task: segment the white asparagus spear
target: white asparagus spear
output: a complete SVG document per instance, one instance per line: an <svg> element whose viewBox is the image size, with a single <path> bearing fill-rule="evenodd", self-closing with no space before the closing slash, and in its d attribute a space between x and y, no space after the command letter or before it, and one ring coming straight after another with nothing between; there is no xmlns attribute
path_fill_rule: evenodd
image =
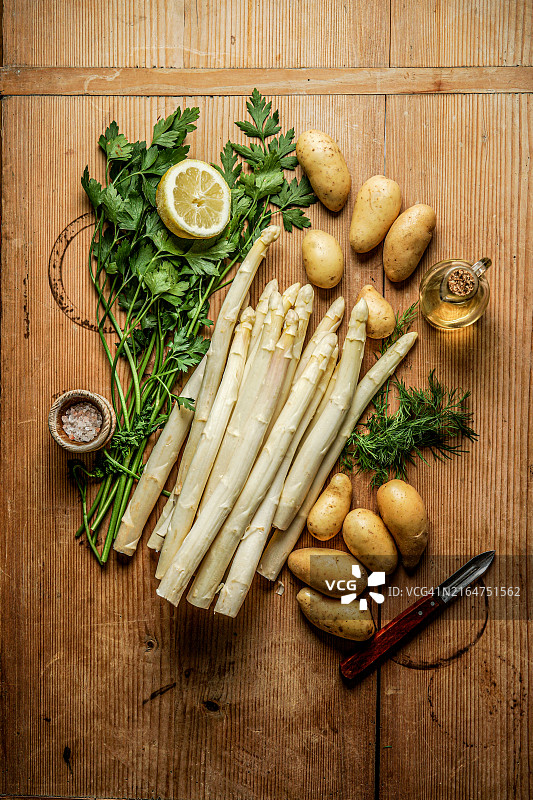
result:
<svg viewBox="0 0 533 800"><path fill-rule="evenodd" d="M258 361L254 360L257 354L257 346L254 354L250 355L252 344L251 339L239 391L245 395L238 398L233 420L234 424L241 419L244 407L249 411L255 396L255 390L259 387L268 367L268 362L282 329L284 317L282 296L277 289L277 281L274 280L267 284L270 288L265 298L263 293L261 302L267 305L262 305L260 313L265 318L259 332L258 346L262 343L262 337L265 336L265 347L269 350L270 356L262 352ZM213 466L213 477L208 481L200 507L204 506L213 491L225 465L234 453L229 448L228 442L223 440L218 459ZM166 536L170 525L170 519L179 494L179 487L177 482L167 502L153 532L160 538ZM253 366L254 370L252 382L247 379Z"/></svg>
<svg viewBox="0 0 533 800"><path fill-rule="evenodd" d="M300 287L300 283L295 283L286 289L281 296L282 307L284 316L294 305L295 300ZM262 330L257 330L255 343L253 339L254 331L252 331L252 340L243 378L243 386L248 379L248 376L256 355L260 343L260 339L262 334ZM274 289L270 289L268 296L267 301L274 290ZM261 298L258 305L258 309L261 302ZM271 284L267 284L265 289ZM277 289L277 280L276 282L276 291ZM264 292L261 297L263 298Z"/></svg>
<svg viewBox="0 0 533 800"><path fill-rule="evenodd" d="M339 365L337 363L334 368L333 373L318 407L310 423L298 445L295 455L298 455L307 438L311 433L318 420L320 419L324 409L328 403L336 384Z"/></svg>
<svg viewBox="0 0 533 800"><path fill-rule="evenodd" d="M282 295L284 309L285 315L289 309L294 307L301 285L298 281L286 288Z"/></svg>
<svg viewBox="0 0 533 800"><path fill-rule="evenodd" d="M333 375L329 374L327 383L323 386L325 390L319 400L319 404L302 430L298 440L295 444L296 450L292 452L289 461L283 465L284 471L280 468L272 489L265 501L269 501L257 524L259 531L257 535L255 546L251 544L248 546L257 548L257 561L259 559L270 530L279 501L284 482L294 456L299 450L328 402L335 385L338 368L332 361ZM300 359L300 367L296 371L295 376L304 369L312 353L313 349L330 328L335 330L339 327L344 311L344 300L341 296L332 305L320 323ZM251 572L249 579L251 585L256 564ZM241 604L248 589L243 586L242 590L243 594ZM338 347L335 356L335 363L338 352ZM281 485L277 485L280 481Z"/></svg>
<svg viewBox="0 0 533 800"><path fill-rule="evenodd" d="M167 571L157 590L158 595L177 605L191 578L232 509L248 477L258 453L276 403L292 354L292 348L297 328L297 315L292 310L288 312L284 329L278 342L267 374L262 384L260 394L246 427L246 435L243 436L232 462L216 488L212 496L198 516L194 524Z"/></svg>
<svg viewBox="0 0 533 800"><path fill-rule="evenodd" d="M396 368L414 344L419 334L412 332L402 336L368 371L358 385L350 409L336 438L320 467L305 500L291 524L284 532L276 529L262 557L258 570L259 574L270 580L276 579L288 556L295 546L306 523L308 514L322 491L323 486L340 455L350 435L377 391L394 372Z"/></svg>
<svg viewBox="0 0 533 800"><path fill-rule="evenodd" d="M162 577L191 527L202 495L236 401L243 373L255 312L249 306L242 314L234 335L223 376L208 419L201 436L198 447L194 455L172 514L156 572L156 577Z"/></svg>
<svg viewBox="0 0 533 800"><path fill-rule="evenodd" d="M282 297L277 291L273 291L269 298L269 310L263 326L259 347L251 364L248 360L241 383L238 398L227 428L201 500L200 509L204 507L216 487L232 461L237 446L245 432L247 420L253 408L259 393L282 330L285 318L284 314Z"/></svg>
<svg viewBox="0 0 533 800"><path fill-rule="evenodd" d="M218 316L207 355L207 363L196 407L195 414L185 449L180 464L177 481L177 492L181 491L183 481L199 442L202 430L206 422L223 373L232 334L246 295L259 266L272 243L278 239L281 231L279 226L273 225L266 228L252 246L233 279Z"/></svg>
<svg viewBox="0 0 533 800"><path fill-rule="evenodd" d="M338 346L336 346L329 361L327 368L303 417L271 486L240 541L215 607L215 612L234 618L241 608L251 585L272 525L274 516L286 476L300 440L317 410L331 379L338 353Z"/></svg>
<svg viewBox="0 0 533 800"><path fill-rule="evenodd" d="M255 315L254 324L252 330L247 359L255 353L261 335L261 331L269 308L269 298L273 291L278 291L278 281L274 279L266 284L261 294L255 310Z"/></svg>
<svg viewBox="0 0 533 800"><path fill-rule="evenodd" d="M158 519L152 534L148 540L148 547L159 552L163 546L163 543L168 532L172 515L180 493L180 489L185 476L178 471L178 477ZM277 290L278 282L274 279L267 284L261 298L266 294L265 307L265 313L261 316L262 321L268 309L268 298L273 290ZM249 291L242 304L242 308L246 308L250 299ZM252 335L255 327L256 320L254 318L254 328L252 328ZM251 343L248 349L248 356L250 351ZM260 331L262 324L258 326Z"/></svg>
<svg viewBox="0 0 533 800"><path fill-rule="evenodd" d="M327 404L295 459L287 476L273 524L282 530L288 527L305 498L322 461L340 429L344 417L350 407L356 388L366 340L366 322L368 318L368 308L366 302L363 298L353 307L339 365L335 387Z"/></svg>
<svg viewBox="0 0 533 800"><path fill-rule="evenodd" d="M147 521L161 493L178 456L193 419L194 412L175 403L168 419L156 442L146 463L143 472L131 499L122 518L117 537L114 543L114 550L133 556ZM181 396L196 400L199 392L206 364L206 356L202 360L180 392Z"/></svg>
<svg viewBox="0 0 533 800"><path fill-rule="evenodd" d="M322 319L317 326L312 336L304 350L300 358L293 380L297 380L301 375L307 363L317 344L325 333L337 331L343 319L345 308L345 303L344 299L341 295L331 305Z"/></svg>
<svg viewBox="0 0 533 800"><path fill-rule="evenodd" d="M146 546L158 552L162 549L173 509L177 500L178 495L174 493L174 487L173 487L154 528Z"/></svg>
<svg viewBox="0 0 533 800"><path fill-rule="evenodd" d="M255 318L250 341L242 384L244 383L257 349L265 320L269 307L269 299L271 294L278 291L278 281L273 278L265 287L259 299L255 312ZM158 520L148 543L148 547L160 552L169 527L171 516L178 498L181 477L178 473L178 478Z"/></svg>
<svg viewBox="0 0 533 800"><path fill-rule="evenodd" d="M301 377L295 384L283 409L258 457L242 491L230 514L207 553L197 573L187 598L190 603L201 608L208 608L224 576L225 572L244 533L272 483L324 372L327 368L331 354L336 344L335 333L324 337Z"/></svg>
<svg viewBox="0 0 533 800"><path fill-rule="evenodd" d="M294 378L299 362L301 355L310 317L313 309L314 291L310 283L302 286L299 290L294 303L294 308L297 313L299 318L298 329L293 349L293 355L292 360L286 375L284 387L283 387L266 436L267 439L280 413L286 402L294 382Z"/></svg>

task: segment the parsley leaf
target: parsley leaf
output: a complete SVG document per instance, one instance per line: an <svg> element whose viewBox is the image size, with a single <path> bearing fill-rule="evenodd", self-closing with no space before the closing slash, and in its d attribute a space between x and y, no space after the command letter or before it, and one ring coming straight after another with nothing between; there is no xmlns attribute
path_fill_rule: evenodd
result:
<svg viewBox="0 0 533 800"><path fill-rule="evenodd" d="M144 272L144 283L153 295L158 295L166 293L172 294L174 287L179 293L178 284L178 274L176 270L169 261L163 261L154 264Z"/></svg>
<svg viewBox="0 0 533 800"><path fill-rule="evenodd" d="M303 208L307 207L316 202L316 198L314 194L308 178L304 175L299 183L295 177L290 184L286 181L279 194L271 199L272 203L281 209L284 209L291 205Z"/></svg>
<svg viewBox="0 0 533 800"><path fill-rule="evenodd" d="M246 105L254 124L247 122L236 122L236 124L247 136L260 138L264 143L265 139L278 133L281 129L279 125L279 111L271 112L272 105L271 101L267 102L257 89L254 89L251 97Z"/></svg>
<svg viewBox="0 0 533 800"><path fill-rule="evenodd" d="M133 146L129 143L124 135L120 134L117 123L113 121L106 130L104 135L99 138L99 143L109 160L114 160L121 161L129 159L133 151Z"/></svg>
<svg viewBox="0 0 533 800"><path fill-rule="evenodd" d="M102 186L94 179L89 177L88 165L86 166L81 179L81 184L94 208L97 209L101 203L102 193Z"/></svg>
<svg viewBox="0 0 533 800"><path fill-rule="evenodd" d="M130 261L130 269L133 275L137 276L139 278L143 277L147 269L154 259L156 254L155 250L151 244L144 244L136 252L134 256Z"/></svg>
<svg viewBox="0 0 533 800"><path fill-rule="evenodd" d="M220 154L222 168L216 164L211 165L217 169L224 178L231 190L233 188L242 171L242 165L237 163L237 156L232 153L235 148L236 147L229 142L227 142Z"/></svg>
<svg viewBox="0 0 533 800"><path fill-rule="evenodd" d="M102 189L101 195L103 204L107 213L108 219L115 224L119 222L119 217L124 208L124 200L118 193L114 185L110 184L106 188Z"/></svg>
<svg viewBox="0 0 533 800"><path fill-rule="evenodd" d="M282 217L285 230L291 233L294 226L299 229L310 227L311 221L306 217L301 209L292 207L293 208L286 208L282 210Z"/></svg>

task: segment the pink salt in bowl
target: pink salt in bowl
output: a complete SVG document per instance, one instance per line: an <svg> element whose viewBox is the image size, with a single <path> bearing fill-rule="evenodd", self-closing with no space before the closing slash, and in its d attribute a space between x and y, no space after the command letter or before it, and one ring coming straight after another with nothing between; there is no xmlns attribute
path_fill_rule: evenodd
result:
<svg viewBox="0 0 533 800"><path fill-rule="evenodd" d="M101 395L85 390L72 390L66 392L56 399L50 410L48 418L49 429L52 437L63 448L74 453L85 453L94 451L103 447L112 438L116 425L116 417L111 403Z"/></svg>

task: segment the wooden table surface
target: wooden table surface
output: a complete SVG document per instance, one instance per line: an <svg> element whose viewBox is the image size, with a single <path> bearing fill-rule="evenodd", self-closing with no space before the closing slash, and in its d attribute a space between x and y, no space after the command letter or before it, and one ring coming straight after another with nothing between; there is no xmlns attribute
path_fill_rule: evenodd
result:
<svg viewBox="0 0 533 800"><path fill-rule="evenodd" d="M528 494L533 476L531 358L533 282L530 153L532 134L532 0L253 0L113 0L5 0L3 12L2 125L2 487L4 520L1 541L0 795L11 797L173 798L177 800L366 800L404 797L424 800L529 798L532 794L527 698L532 659L528 652ZM109 394L109 377L96 335L87 324L95 312L86 272L88 205L78 182L83 169L103 171L95 141L113 118L130 138L145 138L158 116L182 103L200 106L201 115L190 153L213 161L243 114L246 96L255 86L272 98L285 127L326 129L342 146L353 178L352 198L339 216L313 206L311 221L340 238L346 255L346 275L339 289L351 303L361 285L372 281L399 310L414 302L421 273L444 257L491 258L491 303L480 324L449 336L416 322L421 338L400 371L408 383L422 385L432 367L443 381L469 389L480 441L458 460L410 469L409 476L426 500L432 525L428 553L414 578L399 570L393 584L403 588L436 584L468 557L493 547L499 555L485 582L488 587L520 587L520 597L465 598L408 647L352 691L343 687L338 676L339 655L349 650L309 627L296 608L297 583L285 568L283 596L258 579L237 621L218 619L185 603L177 610L155 596L152 559L144 546L127 566L113 559L102 572L85 546L72 539L80 517L77 498L66 477L66 455L49 438L45 416L54 396L78 385ZM377 172L399 181L405 206L427 201L437 209L438 231L416 275L399 288L384 279L380 248L361 259L349 250L347 231L356 187ZM258 284L277 274L283 286L303 277L299 232L284 237L260 270ZM62 231L64 295L53 297L49 285L49 258ZM376 508L366 475L353 478L356 504ZM391 617L410 602L405 594L385 602L381 618ZM335 293L319 292L316 317Z"/></svg>

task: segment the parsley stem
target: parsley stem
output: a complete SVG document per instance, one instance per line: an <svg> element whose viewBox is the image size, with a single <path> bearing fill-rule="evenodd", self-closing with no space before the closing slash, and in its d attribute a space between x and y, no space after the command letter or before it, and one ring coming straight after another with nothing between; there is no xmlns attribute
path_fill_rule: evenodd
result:
<svg viewBox="0 0 533 800"><path fill-rule="evenodd" d="M116 480L114 484L102 503L100 505L97 516L95 518L92 525L93 530L96 532L104 519L113 501L117 491L118 487L118 480ZM112 476L108 477L112 480Z"/></svg>
<svg viewBox="0 0 533 800"><path fill-rule="evenodd" d="M91 506L87 513L87 519L90 521L97 509L100 502L102 496L105 492L106 488L106 482L101 482L98 489L97 493ZM82 523L78 529L75 534L75 538L79 538L79 536L83 533L85 528L83 520Z"/></svg>
<svg viewBox="0 0 533 800"><path fill-rule="evenodd" d="M83 527L85 531L87 540L100 565L102 565L102 561L94 540L89 526L89 522L87 514L87 504L86 500L87 486L86 480L83 481L78 477L79 465L75 465L72 471L72 474L77 485L80 494L82 506L82 511Z"/></svg>
<svg viewBox="0 0 533 800"><path fill-rule="evenodd" d="M128 479L122 472L117 482L117 496L113 505L109 526L107 531L102 554L102 560L104 563L107 561L112 544L116 534L116 529L122 515L120 513L125 486ZM125 460L123 466L128 466L131 459L131 453Z"/></svg>

